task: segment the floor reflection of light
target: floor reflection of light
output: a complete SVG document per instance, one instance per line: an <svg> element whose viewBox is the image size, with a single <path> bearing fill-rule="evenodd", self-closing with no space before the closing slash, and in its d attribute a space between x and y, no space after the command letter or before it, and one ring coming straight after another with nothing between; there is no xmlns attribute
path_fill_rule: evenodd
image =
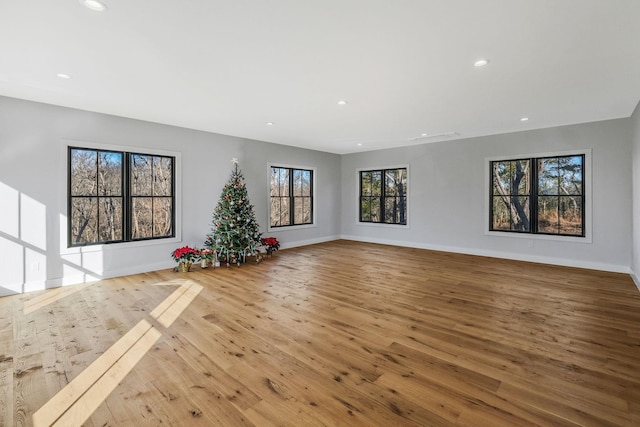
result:
<svg viewBox="0 0 640 427"><path fill-rule="evenodd" d="M85 422L152 347L163 334L144 318L138 324L108 349L89 366L39 409L34 414L32 420L35 427L57 425L55 426L80 425ZM165 328L170 328L173 323L198 295L203 287L191 281L186 281L152 311L149 315ZM157 285L174 285L170 281ZM43 308L42 304L36 304L34 309Z"/></svg>

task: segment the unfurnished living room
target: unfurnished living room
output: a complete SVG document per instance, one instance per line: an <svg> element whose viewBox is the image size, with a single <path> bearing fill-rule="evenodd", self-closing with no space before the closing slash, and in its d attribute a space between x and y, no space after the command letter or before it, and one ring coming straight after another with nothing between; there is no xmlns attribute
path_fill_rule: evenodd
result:
<svg viewBox="0 0 640 427"><path fill-rule="evenodd" d="M640 426L640 15L638 0L413 0L241 1L0 0L0 426L630 426Z"/></svg>

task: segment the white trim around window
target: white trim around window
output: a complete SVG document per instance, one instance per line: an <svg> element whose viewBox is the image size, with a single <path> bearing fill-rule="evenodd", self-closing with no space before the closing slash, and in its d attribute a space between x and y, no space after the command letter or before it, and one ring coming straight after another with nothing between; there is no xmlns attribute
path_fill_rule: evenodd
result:
<svg viewBox="0 0 640 427"><path fill-rule="evenodd" d="M182 177L181 152L146 147L126 146L79 140L62 140L60 151L61 163L59 182L61 190L59 194L60 218L59 222L60 250L61 255L108 251L123 248L145 247L178 243L182 242ZM67 236L68 232L67 209L67 189L68 171L69 165L67 164L68 150L70 146L90 149L127 152L143 152L149 155L170 156L175 158L174 170L175 190L174 198L175 202L175 237L115 243L68 247Z"/></svg>
<svg viewBox="0 0 640 427"><path fill-rule="evenodd" d="M512 238L559 241L581 243L592 243L592 160L592 149L578 149L576 150L553 152L547 152L528 154L508 154L500 156L487 157L484 161L484 192L483 196L485 201L484 212L484 234L490 236L494 236L506 238ZM490 208L491 175L490 166L492 161L497 161L513 159L571 156L572 155L584 155L584 195L585 199L584 226L585 237L510 232L492 231L489 228L490 220L489 216Z"/></svg>
<svg viewBox="0 0 640 427"><path fill-rule="evenodd" d="M267 232L275 232L295 230L307 228L313 228L317 227L317 205L318 207L317 193L318 173L316 167L308 166L294 165L276 162L269 162L267 165L267 217ZM271 183L271 171L272 167L305 170L309 170L313 172L312 181L313 185L311 190L312 194L312 224L289 225L274 227L271 226Z"/></svg>
<svg viewBox="0 0 640 427"><path fill-rule="evenodd" d="M399 229L406 229L410 228L410 215L411 195L413 186L411 181L410 164L395 164L397 165L385 166L374 166L357 168L355 177L356 181L355 190L356 188L355 201L355 221L356 225L370 227L394 228ZM360 172L365 171L399 169L400 169L402 168L406 169L408 190L406 196L405 211L406 224L391 224L387 223L365 222L360 222Z"/></svg>

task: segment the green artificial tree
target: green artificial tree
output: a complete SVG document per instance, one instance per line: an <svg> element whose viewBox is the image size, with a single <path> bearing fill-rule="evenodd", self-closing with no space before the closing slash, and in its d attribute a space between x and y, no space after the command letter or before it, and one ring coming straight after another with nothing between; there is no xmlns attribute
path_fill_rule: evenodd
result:
<svg viewBox="0 0 640 427"><path fill-rule="evenodd" d="M239 266L246 256L256 253L256 247L260 245L260 234L253 207L249 200L244 178L238 167L237 159L233 158L232 162L234 166L230 179L224 187L221 194L220 199L213 213L212 231L207 237L205 245L216 251L217 260L226 261L228 267L230 262L235 262Z"/></svg>

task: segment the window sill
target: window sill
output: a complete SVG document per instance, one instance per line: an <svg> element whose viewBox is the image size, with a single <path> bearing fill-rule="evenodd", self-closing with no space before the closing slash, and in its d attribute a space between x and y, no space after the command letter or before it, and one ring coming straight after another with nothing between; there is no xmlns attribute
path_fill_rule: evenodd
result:
<svg viewBox="0 0 640 427"><path fill-rule="evenodd" d="M558 241L574 243L591 244L592 240L590 234L584 237L574 236L567 236L555 235L539 234L525 233L492 231L486 230L484 234L490 236L494 236L511 238L530 239L537 240Z"/></svg>
<svg viewBox="0 0 640 427"><path fill-rule="evenodd" d="M299 229L314 228L318 226L315 224L304 224L302 225L298 225L284 226L274 227L268 226L267 231L268 232L275 232L284 231L297 230Z"/></svg>
<svg viewBox="0 0 640 427"><path fill-rule="evenodd" d="M177 237L160 239L125 242L106 244L101 244L81 246L66 247L61 250L61 255L68 255L82 253L107 252L114 250L162 245L181 243L181 239Z"/></svg>
<svg viewBox="0 0 640 427"><path fill-rule="evenodd" d="M380 227L387 228L406 229L410 228L408 224L394 224L382 223L366 222L362 222L358 221L355 225L363 226Z"/></svg>

